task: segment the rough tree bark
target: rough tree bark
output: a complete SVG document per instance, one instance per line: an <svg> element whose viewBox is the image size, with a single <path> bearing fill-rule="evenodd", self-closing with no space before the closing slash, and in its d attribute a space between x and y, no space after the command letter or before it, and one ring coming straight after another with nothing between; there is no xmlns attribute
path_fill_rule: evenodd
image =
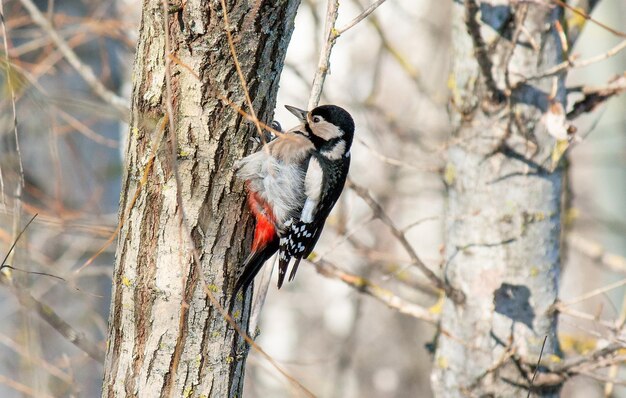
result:
<svg viewBox="0 0 626 398"><path fill-rule="evenodd" d="M556 332L557 318L551 307L557 299L560 268L560 234L563 181L561 168L553 166L551 156L556 140L548 133L542 117L549 110L565 104L564 75L529 81L523 79L561 62L565 56L555 25L562 19L562 9L544 3L485 0L479 2L467 0L453 4L454 65L451 78L452 96L451 114L455 132L445 175L448 191L446 223L446 265L444 270L447 280L466 294L467 301L459 306L448 300L444 307L432 378L434 394L439 397L486 396L508 397L525 396L533 370L511 359L505 354L511 349L515 359L537 361L545 337L544 361L560 355ZM541 396L554 396L554 390L537 388L534 393ZM539 376L534 386L542 384Z"/></svg>
<svg viewBox="0 0 626 398"><path fill-rule="evenodd" d="M209 289L225 305L229 297L237 267L247 248L248 219L245 215L242 183L234 178L233 163L251 150L254 127L222 99L226 98L246 110L244 95L228 45L220 1L190 0L172 3L159 0L144 0L141 27L134 68L131 118L120 206L120 218L123 222L119 235L102 397L218 397L241 396L246 348L242 341L209 301L192 258L192 247L199 255L202 275ZM257 114L261 120L268 121L274 109L279 77L299 0L227 1L227 9L235 47ZM166 83L166 22L169 32L171 83L169 94ZM177 201L177 191L189 226L181 225L181 207ZM173 117L165 118L170 100ZM153 162L151 155L156 144L158 148ZM247 324L245 312L240 323ZM177 185L176 168L180 177Z"/></svg>

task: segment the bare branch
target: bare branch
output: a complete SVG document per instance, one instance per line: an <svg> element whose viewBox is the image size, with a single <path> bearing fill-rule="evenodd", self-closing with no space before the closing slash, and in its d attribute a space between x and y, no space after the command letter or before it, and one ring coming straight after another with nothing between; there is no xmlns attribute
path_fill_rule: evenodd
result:
<svg viewBox="0 0 626 398"><path fill-rule="evenodd" d="M57 314L54 310L31 295L24 287L16 286L12 284L13 292L24 307L35 312L52 327L70 342L83 351L93 359L99 363L103 364L105 353L98 345L91 341L82 333L77 331Z"/></svg>
<svg viewBox="0 0 626 398"><path fill-rule="evenodd" d="M490 94L491 101L498 103L502 102L504 96L502 92L497 86L492 71L493 65L488 53L484 40L480 31L480 24L478 21L479 6L475 0L465 0L465 23L473 44L476 59L478 63L485 81L485 84Z"/></svg>
<svg viewBox="0 0 626 398"><path fill-rule="evenodd" d="M435 325L438 321L438 317L427 309L414 303L409 302L394 294L390 291L379 286L364 278L344 271L340 269L326 260L321 259L311 262L319 273L326 277L338 279L353 288L374 298L400 313L405 314Z"/></svg>
<svg viewBox="0 0 626 398"><path fill-rule="evenodd" d="M551 307L560 314L564 314L574 318L582 319L587 321L594 322L596 326L601 326L606 328L609 330L614 331L616 330L615 323L601 319L600 319L598 315L594 315L581 311L573 309L564 305L560 302L557 302Z"/></svg>
<svg viewBox="0 0 626 398"><path fill-rule="evenodd" d="M617 36L622 37L626 37L626 33L617 30L595 19L583 10L579 9L568 4L564 1L560 0L550 0L553 2L564 8L569 10L583 18L594 23L609 32Z"/></svg>
<svg viewBox="0 0 626 398"><path fill-rule="evenodd" d="M599 87L582 87L581 90L585 97L575 103L572 110L567 114L567 118L570 120L574 119L584 113L590 112L613 96L619 95L626 91L626 71L625 73L612 79L607 85Z"/></svg>
<svg viewBox="0 0 626 398"><path fill-rule="evenodd" d="M393 278L396 281L413 289L415 289L431 297L437 297L441 294L440 290L427 281L415 276L411 273L405 272L407 267L395 265L397 263L407 262L407 260L401 259L394 259L386 254L373 249L362 243L352 237L348 237L348 242L369 261L373 263L383 263L382 276L382 280L385 281Z"/></svg>
<svg viewBox="0 0 626 398"><path fill-rule="evenodd" d="M612 271L626 274L626 258L622 256L608 252L606 250L602 245L589 239L583 237L575 233L571 233L568 238L568 243L570 247L589 258L594 262L607 268Z"/></svg>
<svg viewBox="0 0 626 398"><path fill-rule="evenodd" d="M400 159L390 157L383 154L378 151L365 141L359 137L355 137L355 140L365 147L374 157L378 158L382 162L394 166L401 167L405 167L416 171L434 173L441 173L442 167L438 166L429 165L429 166L424 165L424 166L415 165Z"/></svg>
<svg viewBox="0 0 626 398"><path fill-rule="evenodd" d="M256 127L259 137L265 145L265 136L255 112L251 97L248 90L247 83L240 66L230 31L230 24L228 14L226 7L225 0L220 0L220 2L223 13L224 30L226 34L230 52L233 58L233 60L240 82L242 86L248 108L253 121Z"/></svg>
<svg viewBox="0 0 626 398"><path fill-rule="evenodd" d="M23 346L10 338L4 334L0 334L0 343L12 350L15 353L36 364L50 374L65 382L68 386L74 382L69 374L60 368L31 352Z"/></svg>
<svg viewBox="0 0 626 398"><path fill-rule="evenodd" d="M578 61L570 59L562 62L544 71L528 77L525 77L525 81L535 80L558 74L568 69L572 69L585 67L595 63L603 61L615 55L625 49L626 49L626 40L624 40L606 52L585 60Z"/></svg>
<svg viewBox="0 0 626 398"><path fill-rule="evenodd" d="M393 222L378 203L373 198L366 189L356 184L352 181L348 180L347 185L359 196L365 201L374 213L374 215L389 227L392 233L410 256L412 261L429 280L438 288L442 290L457 304L462 304L465 300L465 296L463 292L453 287L446 283L424 264L406 238L405 234L395 226Z"/></svg>
<svg viewBox="0 0 626 398"><path fill-rule="evenodd" d="M338 36L335 26L336 18L337 20L339 1L337 0L328 0L325 25L325 41L321 49L320 54L317 71L314 77L308 104L308 109L314 109L319 103L325 80L330 67L330 56L334 45Z"/></svg>
<svg viewBox="0 0 626 398"><path fill-rule="evenodd" d="M420 73L415 66L411 64L405 55L397 48L393 45L375 15L373 15L368 20L368 21L376 31L377 34L383 48L396 60L398 64L412 81L415 83L419 90L426 91L425 88L420 80ZM427 95L425 99L430 99Z"/></svg>
<svg viewBox="0 0 626 398"><path fill-rule="evenodd" d="M0 384L3 384L25 395L26 396L30 396L40 398L55 398L51 395L47 394L43 394L39 391L35 391L30 387L3 375L0 375Z"/></svg>
<svg viewBox="0 0 626 398"><path fill-rule="evenodd" d="M601 0L570 0L568 4L578 11L583 13L587 15L591 14L600 1ZM571 47L576 43L580 35L586 24L578 23L576 24L568 24L567 34L567 38L570 46ZM569 21L574 11L568 10L565 14L565 19Z"/></svg>
<svg viewBox="0 0 626 398"><path fill-rule="evenodd" d="M18 125L16 105L17 100L15 90L13 86L14 76L13 69L9 57L8 35L5 22L4 13L4 2L0 2L0 17L2 26L3 40L5 55L6 71L5 69L7 86L9 90L11 97L13 124L13 129L15 141L15 148L17 156L19 168L20 182L21 187L24 188L24 174L23 165L19 141L18 129ZM1 199L4 203L5 198L4 191L4 183L2 174L0 170L0 187Z"/></svg>
<svg viewBox="0 0 626 398"><path fill-rule="evenodd" d="M360 14L351 21L348 24L341 28L336 30L336 35L339 36L347 31L366 18L381 5L387 0L377 0Z"/></svg>
<svg viewBox="0 0 626 398"><path fill-rule="evenodd" d="M106 88L96 76L91 67L83 63L74 51L60 35L58 34L49 21L41 12L32 0L19 0L29 13L34 23L44 30L59 49L69 63L78 73L91 88L96 95L119 111L123 118L127 118L129 113L128 101Z"/></svg>
<svg viewBox="0 0 626 398"><path fill-rule="evenodd" d="M552 372L559 373L580 371L584 365L591 364L599 360L613 355L625 348L624 343L612 343L589 354L577 357L566 359L558 364L546 365ZM605 365L609 367L609 364Z"/></svg>
<svg viewBox="0 0 626 398"><path fill-rule="evenodd" d="M579 303L605 293L609 291L626 285L626 279L622 279L620 280L605 286L593 290L570 300L571 301L561 303L561 305L565 305L567 306Z"/></svg>
<svg viewBox="0 0 626 398"><path fill-rule="evenodd" d="M536 366L531 379L530 382L530 387L528 393L527 398L530 398L532 390L537 374L542 357L547 339L547 334L544 338L539 355Z"/></svg>
<svg viewBox="0 0 626 398"><path fill-rule="evenodd" d="M512 35L511 44L504 59L504 64L506 67L504 72L504 76L507 92L509 94L512 87L510 79L510 63L511 61L521 35L528 12L529 5L523 3L515 6L515 29Z"/></svg>

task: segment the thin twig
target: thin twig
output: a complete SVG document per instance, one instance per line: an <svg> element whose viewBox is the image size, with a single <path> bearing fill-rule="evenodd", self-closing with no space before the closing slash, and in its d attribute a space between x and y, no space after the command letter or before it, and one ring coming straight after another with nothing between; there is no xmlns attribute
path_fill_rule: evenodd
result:
<svg viewBox="0 0 626 398"><path fill-rule="evenodd" d="M333 252L340 246L345 243L350 241L353 235L360 231L370 222L375 219L375 215L371 215L360 222L349 230L345 231L339 236L335 240L331 246L324 252L319 254L319 258L324 258L329 254Z"/></svg>
<svg viewBox="0 0 626 398"><path fill-rule="evenodd" d="M573 372L578 369L580 369L585 365L592 364L603 358L610 356L625 348L625 343L615 342L597 350L585 355L567 359L561 362L552 364L548 364L544 365L552 372L557 373ZM610 364L605 365L609 366Z"/></svg>
<svg viewBox="0 0 626 398"><path fill-rule="evenodd" d="M129 114L129 109L127 101L105 87L95 74L91 67L83 63L74 51L60 35L56 31L49 21L41 12L32 0L19 0L28 12L33 20L52 40L69 63L78 73L91 88L96 95L119 111L123 118L127 118Z"/></svg>
<svg viewBox="0 0 626 398"><path fill-rule="evenodd" d="M479 7L476 0L465 0L465 23L473 44L476 59L479 66L492 101L498 103L502 101L504 97L503 93L497 86L492 71L493 65L488 53L485 43L480 30L480 23L478 19Z"/></svg>
<svg viewBox="0 0 626 398"><path fill-rule="evenodd" d="M52 395L46 394L40 391L36 391L32 389L32 388L17 381L12 378L7 377L3 375L0 375L0 384L3 384L12 389L21 393L26 396L30 396L38 398L54 398Z"/></svg>
<svg viewBox="0 0 626 398"><path fill-rule="evenodd" d="M570 306L603 294L614 289L621 287L626 285L626 279L623 279L597 289L595 289L582 295L571 300L567 302L562 302L561 305Z"/></svg>
<svg viewBox="0 0 626 398"><path fill-rule="evenodd" d="M425 222L430 221L438 220L442 218L442 216L427 216L429 217L424 217L412 222L406 226L401 229L401 231L405 233L411 229Z"/></svg>
<svg viewBox="0 0 626 398"><path fill-rule="evenodd" d="M24 173L18 133L18 124L16 106L17 99L13 85L14 75L12 66L9 58L8 35L5 22L3 5L4 1L0 1L0 18L2 26L4 50L5 50L5 58L6 68L5 72L7 85L9 89L11 96L13 123L13 129L15 141L15 146L19 168L20 184L23 189L24 185ZM0 190L2 203L5 198L4 191L4 183L1 169L0 171Z"/></svg>
<svg viewBox="0 0 626 398"><path fill-rule="evenodd" d="M224 29L226 34L230 52L233 58L234 64L242 87L249 110L249 112L256 127L259 137L265 145L265 137L255 111L248 89L246 80L241 69L233 42L232 36L230 32L230 24L228 14L226 7L225 0L220 0L221 5L224 17Z"/></svg>
<svg viewBox="0 0 626 398"><path fill-rule="evenodd" d="M325 40L320 52L320 56L316 73L313 80L311 91L308 103L308 110L315 108L319 103L325 80L330 68L330 58L332 50L338 36L335 27L335 23L337 18L339 2L338 0L328 0L325 24Z"/></svg>
<svg viewBox="0 0 626 398"><path fill-rule="evenodd" d="M336 35L337 37L341 35L353 27L367 17L381 5L387 0L377 0L360 14L342 28L336 30Z"/></svg>
<svg viewBox="0 0 626 398"><path fill-rule="evenodd" d="M626 295L624 295L622 299L622 305L619 316L615 323L616 323L616 334L621 334L623 328L626 321ZM608 398L612 396L613 391L615 382L610 381L605 383L604 390L604 396ZM608 377L614 381L619 371L619 367L616 363L610 366L608 373Z"/></svg>
<svg viewBox="0 0 626 398"><path fill-rule="evenodd" d="M626 90L626 72L621 75L619 75L609 81L607 85L599 87L582 87L581 91L584 95L584 97L575 103L571 111L567 113L567 119L571 120L585 113L591 112L612 97L624 93Z"/></svg>
<svg viewBox="0 0 626 398"><path fill-rule="evenodd" d="M600 244L575 233L571 233L568 237L568 245L574 250L590 258L593 262L603 266L611 270L612 271L626 274L626 257L625 257L609 252Z"/></svg>
<svg viewBox="0 0 626 398"><path fill-rule="evenodd" d="M35 214L29 221L25 226L17 235L2 261L0 264L0 270L7 265L6 264L6 263L8 259L15 247L21 237L26 230L34 220L37 216L39 214Z"/></svg>
<svg viewBox="0 0 626 398"><path fill-rule="evenodd" d="M432 324L438 323L438 317L427 309L416 304L407 301L396 295L392 292L379 286L364 278L344 271L334 265L326 260L319 259L311 262L315 267L317 271L324 276L341 280L344 283L360 292L368 295L376 299L392 309L396 310L400 313L405 314Z"/></svg>
<svg viewBox="0 0 626 398"><path fill-rule="evenodd" d="M401 167L405 167L416 171L434 173L438 173L441 171L441 167L437 166L418 166L396 158L389 157L381 153L368 144L368 143L359 137L355 137L355 140L366 148L373 155L381 161L387 164L394 166Z"/></svg>
<svg viewBox="0 0 626 398"><path fill-rule="evenodd" d="M97 345L88 340L83 334L77 332L55 312L52 308L36 299L29 293L25 287L19 286L15 280L11 280L10 286L21 304L26 308L35 312L50 325L69 341L82 350L95 360L104 364L104 351L100 349ZM64 281L65 279L51 274L40 272L25 271L6 264L6 262L22 235L37 216L36 213L21 231L17 235L4 258L0 266L0 270L5 268L30 274L49 276Z"/></svg>
<svg viewBox="0 0 626 398"><path fill-rule="evenodd" d="M594 323L594 327L602 326L612 331L616 330L615 323L600 319L598 315L593 315L582 311L576 310L566 306L559 302L556 303L551 307L561 315L565 315L580 319L586 320Z"/></svg>
<svg viewBox="0 0 626 398"><path fill-rule="evenodd" d="M511 358L515 357L516 353L516 348L509 344L498 360L478 376L475 379L469 386L464 389L468 392L474 390L484 378L490 374L494 373L504 366Z"/></svg>
<svg viewBox="0 0 626 398"><path fill-rule="evenodd" d="M27 291L25 287L14 285L12 290L21 304L26 308L35 312L52 327L69 341L99 363L103 364L105 355L103 350L96 344L91 341L82 333L78 332L55 312L51 307L35 298Z"/></svg>
<svg viewBox="0 0 626 398"><path fill-rule="evenodd" d="M542 357L547 339L549 337L545 334L544 338L536 365L534 370L533 375L530 381L527 398L531 398L530 397L532 390L538 371Z"/></svg>
<svg viewBox="0 0 626 398"><path fill-rule="evenodd" d="M561 0L550 0L553 2L564 8L565 8L580 16L586 20L590 21L611 33L617 36L622 37L626 37L626 33L617 30L595 19L585 12L578 8L570 5Z"/></svg>
<svg viewBox="0 0 626 398"><path fill-rule="evenodd" d="M256 124L262 128L262 130L265 130L277 136L288 138L289 136L284 134L283 132L277 130L261 121L254 115L248 113L236 104L227 98L218 93L214 92L213 94L219 99L235 110L237 113L247 120ZM199 82L201 82L200 76L194 72L192 68L174 55L170 54L168 57L171 61L182 67L186 70ZM242 88L247 91L247 88L243 82L244 87ZM260 136L265 138L265 133Z"/></svg>
<svg viewBox="0 0 626 398"><path fill-rule="evenodd" d="M409 266L411 265L409 260L391 258L385 253L380 252L367 246L353 238L347 239L355 249L361 252L366 259L373 263L381 263L383 267L382 272L381 281L387 281L392 279L411 288L419 291L431 297L441 297L441 290L437 288L427 281L423 280L412 273L406 272L407 266L399 266L394 264L405 262L409 262Z"/></svg>
<svg viewBox="0 0 626 398"><path fill-rule="evenodd" d="M371 16L368 21L375 30L383 48L396 60L398 64L407 75L416 85L420 91L425 92L426 89L420 80L420 73L416 68L399 49L396 48L388 38L386 33L375 14ZM354 0L356 5L363 8L358 0ZM425 96L424 99L429 99L429 96Z"/></svg>
<svg viewBox="0 0 626 398"><path fill-rule="evenodd" d="M98 134L91 128L70 114L66 112L58 106L55 106L56 114L68 124L72 128L79 133L99 144L111 148L119 148L119 142L115 140L111 139Z"/></svg>
<svg viewBox="0 0 626 398"><path fill-rule="evenodd" d="M374 213L376 217L389 227L392 233L410 256L412 261L429 280L438 288L442 290L457 304L462 304L465 300L465 296L463 292L449 285L440 278L424 264L406 238L405 234L401 230L397 228L393 222L383 209L373 198L366 189L356 184L352 181L348 180L347 185L360 197L365 201Z"/></svg>
<svg viewBox="0 0 626 398"><path fill-rule="evenodd" d="M543 78L555 75L568 69L573 69L585 67L595 63L603 61L617 54L626 48L626 39L604 53L595 56L584 60L578 61L569 59L558 64L546 70L525 78L521 83L529 81Z"/></svg>
<svg viewBox="0 0 626 398"><path fill-rule="evenodd" d="M12 350L16 354L21 356L28 361L37 365L48 372L49 374L54 376L68 385L73 385L73 380L69 374L60 368L31 352L22 345L3 334L0 334L0 343Z"/></svg>
<svg viewBox="0 0 626 398"><path fill-rule="evenodd" d="M511 89L510 72L510 63L517 47L519 38L523 29L526 18L528 13L528 9L529 5L521 3L515 7L515 14L514 18L515 22L515 29L512 35L511 43L506 55L505 54L503 65L505 65L504 77L506 86L507 93L510 93Z"/></svg>

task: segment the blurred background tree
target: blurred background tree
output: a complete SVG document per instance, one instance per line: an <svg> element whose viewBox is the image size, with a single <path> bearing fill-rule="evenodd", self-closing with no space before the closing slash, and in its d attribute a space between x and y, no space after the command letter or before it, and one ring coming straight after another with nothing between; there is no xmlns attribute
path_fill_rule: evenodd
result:
<svg viewBox="0 0 626 398"><path fill-rule="evenodd" d="M476 395L488 387L498 396L525 395L532 376L544 335L550 335L535 386L563 385L562 397L626 397L622 364L626 237L626 186L624 98L614 96L624 89L626 10L623 2L610 0L573 3L583 14L564 9L560 0L477 2L478 12L471 11L472 2L387 1L336 39L321 102L344 105L355 117L358 127L351 172L352 185L343 195L310 262L303 265L297 280L277 292L271 283L263 311L253 302L252 330L257 342L289 375L320 397L394 397ZM141 3L132 1L53 1L10 0L2 2L2 79L1 236L7 249L32 215L39 213L8 261L16 268L64 277L65 281L3 268L0 337L0 397L97 396L101 393L105 345L123 159L129 117L122 110L130 97L132 59L140 28ZM307 0L300 4L280 83L275 118L288 128L295 122L281 105L306 106L324 45L327 2ZM416 257L439 279L463 291L467 309L484 308L499 342L485 333L480 345L492 345L481 361L461 356L469 372L457 372L459 361L445 354L445 344L473 344L448 329L466 312L442 297L440 289L418 267ZM301 396L301 392L253 349L247 361L245 397ZM521 318L513 327L506 301L493 304L494 291L532 306L533 323L558 311L560 356L553 325L541 325L529 346L517 346L528 327ZM562 179L560 261L554 255L559 204L533 195L513 197L513 182L552 186ZM467 31L467 13L475 16L491 64L496 90L485 81L485 66L471 61L478 42ZM340 3L336 27L339 32L372 4L359 0ZM538 108L516 84L563 62L554 75L529 81L526 87L542 90L546 106ZM561 167L542 180L535 165L522 166L522 158L544 161L551 172L553 155L563 155ZM522 250L537 260L510 269L501 267ZM443 376L467 378L455 386L469 389L460 392L442 386ZM476 207L469 192L497 189ZM531 247L537 228L543 228L552 239ZM498 89L506 100L493 106L481 102ZM483 160L464 155L467 146L478 145ZM189 72L169 57L178 79ZM502 378L521 377L516 393ZM538 276L554 283L547 291L534 282ZM548 130L557 135L572 125L560 146ZM571 118L562 119L554 100L560 101ZM486 171L498 179L515 172L522 176L492 182ZM464 118L467 101L473 111L471 121ZM472 131L488 138L476 144ZM584 10L592 10L593 22L585 18ZM220 3L212 0L211 5L219 15ZM233 71L229 86L240 82ZM511 136L501 137L511 122ZM173 2L173 15L183 15Z"/></svg>

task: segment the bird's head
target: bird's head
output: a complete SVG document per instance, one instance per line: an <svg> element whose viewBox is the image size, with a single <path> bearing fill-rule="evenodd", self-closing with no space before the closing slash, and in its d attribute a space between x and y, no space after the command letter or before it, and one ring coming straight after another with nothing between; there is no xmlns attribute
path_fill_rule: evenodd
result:
<svg viewBox="0 0 626 398"><path fill-rule="evenodd" d="M310 111L302 110L292 106L285 107L300 120L304 125L305 129L316 148L322 152L322 154L329 153L331 158L342 156L348 152L352 143L355 127L354 121L349 113L341 107L334 105L323 105L317 107Z"/></svg>

